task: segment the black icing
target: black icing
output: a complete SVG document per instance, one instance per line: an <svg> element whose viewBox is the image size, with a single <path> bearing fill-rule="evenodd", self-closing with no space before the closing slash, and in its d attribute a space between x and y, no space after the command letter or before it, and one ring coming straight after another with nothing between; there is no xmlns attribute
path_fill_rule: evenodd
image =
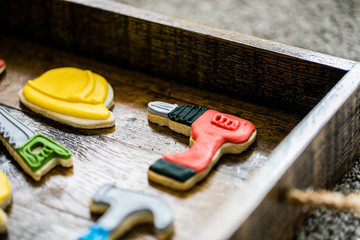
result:
<svg viewBox="0 0 360 240"><path fill-rule="evenodd" d="M208 108L199 106L197 105L192 105L187 104L176 107L173 111L172 111L168 114L169 118L173 121L174 121L190 126L196 120L206 111L208 110Z"/></svg>
<svg viewBox="0 0 360 240"><path fill-rule="evenodd" d="M152 165L151 165L149 169L154 172L180 182L184 182L196 174L196 172L194 169L185 167L179 164L173 163L162 158L158 160Z"/></svg>

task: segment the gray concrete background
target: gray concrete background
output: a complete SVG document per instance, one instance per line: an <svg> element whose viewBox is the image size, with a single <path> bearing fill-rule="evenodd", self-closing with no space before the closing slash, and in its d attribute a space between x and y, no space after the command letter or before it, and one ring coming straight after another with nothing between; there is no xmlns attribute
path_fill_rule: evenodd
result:
<svg viewBox="0 0 360 240"><path fill-rule="evenodd" d="M185 0L114 0L137 7L220 28L232 30L250 35L328 54L352 60L360 61L360 0L316 0L312 1L300 0L206 0L197 1ZM312 239L337 239L341 240L360 239L360 218L354 214L338 211L333 211L326 209L319 209L305 221L304 225L297 235L297 240ZM346 193L355 192L360 192L360 164L359 161L333 190Z"/></svg>
<svg viewBox="0 0 360 240"><path fill-rule="evenodd" d="M205 0L198 1L186 0L117 0L117 1L141 8L165 14L220 28L227 29L262 38L337 56L353 60L360 61L360 0L316 0L312 1L302 0Z"/></svg>

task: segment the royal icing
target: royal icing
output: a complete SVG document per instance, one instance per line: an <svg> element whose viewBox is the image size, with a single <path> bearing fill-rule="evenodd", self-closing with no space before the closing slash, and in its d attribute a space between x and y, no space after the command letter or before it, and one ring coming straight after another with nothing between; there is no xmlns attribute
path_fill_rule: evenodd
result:
<svg viewBox="0 0 360 240"><path fill-rule="evenodd" d="M190 136L193 144L190 149L184 152L167 154L150 166L148 171L149 179L162 185L181 190L186 190L192 187L198 181L205 177L205 174L198 174L199 172L205 173L210 170L209 167L216 163L223 153L239 153L247 148L255 140L256 132L255 126L249 121L228 114L224 114L204 107L187 104L173 108L171 104L157 101L147 105L153 109L148 113L149 120L162 125L167 125L173 130ZM161 113L155 109L161 109ZM225 147L220 151L223 146ZM169 120L163 119L168 118Z"/></svg>
<svg viewBox="0 0 360 240"><path fill-rule="evenodd" d="M9 182L5 174L1 171L0 172L0 208L5 208L7 204L7 200L9 199L11 195L11 191Z"/></svg>
<svg viewBox="0 0 360 240"><path fill-rule="evenodd" d="M0 140L13 149L10 152L23 168L28 173L36 180L40 180L39 172L37 171L55 167L50 165L51 166L43 167L50 161L55 161L63 166L69 167L72 166L71 152L67 149L51 139L41 134L37 134L31 130L2 107L0 107ZM37 173L34 175L31 173Z"/></svg>
<svg viewBox="0 0 360 240"><path fill-rule="evenodd" d="M52 159L57 158L66 159L70 159L72 155L70 151L56 142L45 136L41 134L36 134L30 139L22 146L18 148L18 152L22 157L23 159L33 172L35 172L40 169L48 162ZM41 147L41 151L35 154L34 151L37 147Z"/></svg>
<svg viewBox="0 0 360 240"><path fill-rule="evenodd" d="M159 101L154 101L156 102L149 102L148 105L148 109L149 113L154 114L165 117L168 117L168 113L169 113L174 110L177 106L177 104L171 104Z"/></svg>
<svg viewBox="0 0 360 240"><path fill-rule="evenodd" d="M214 110L206 110L202 115L195 120L191 126L192 133L192 137L195 141L195 143L190 149L185 152L168 154L163 156L163 158L171 162L179 164L186 167L194 169L197 172L204 170L209 164L213 156L222 144L227 143L232 143L239 144L247 141L255 129L254 125L248 121L228 114L220 113Z"/></svg>
<svg viewBox="0 0 360 240"><path fill-rule="evenodd" d="M160 159L150 166L149 169L154 172L159 173L170 178L180 182L184 182L195 175L197 173L194 169L182 166L182 165L168 161L164 159L160 158Z"/></svg>
<svg viewBox="0 0 360 240"><path fill-rule="evenodd" d="M4 210L10 203L11 201L11 190L9 182L5 174L1 171L0 172L0 233L6 232L7 224L7 216Z"/></svg>
<svg viewBox="0 0 360 240"><path fill-rule="evenodd" d="M109 184L105 184L97 190L92 199L92 204L97 205L108 205L110 206L106 212L89 230L86 234L79 238L79 240L102 239L108 239L110 235L116 231L116 229L120 228L122 223L127 219L135 215L138 215L150 213L153 215L155 228L156 228L156 233L160 235L168 231L171 226L172 228L173 218L172 211L168 204L163 200L155 196L149 195L144 193L127 190L117 188L116 186Z"/></svg>
<svg viewBox="0 0 360 240"><path fill-rule="evenodd" d="M0 60L0 74L5 70L6 66L5 61L1 59Z"/></svg>
<svg viewBox="0 0 360 240"><path fill-rule="evenodd" d="M9 145L10 146L16 151L21 146L25 144L31 137L35 135L35 132L34 132L17 119L14 117L7 111L2 107L0 107L0 137L1 137L6 140Z"/></svg>
<svg viewBox="0 0 360 240"><path fill-rule="evenodd" d="M51 70L46 72L38 78L29 82L23 89L23 94L26 100L33 104L50 111L60 113L66 115L87 119L104 120L110 116L110 112L103 104L107 98L108 83L103 77L88 70L79 70L81 69L66 67L68 68L60 68Z"/></svg>
<svg viewBox="0 0 360 240"><path fill-rule="evenodd" d="M208 108L202 107L201 106L185 104L181 106L177 107L168 114L169 119L176 122L184 124L188 126L192 126L190 125L201 116L204 112L208 110Z"/></svg>

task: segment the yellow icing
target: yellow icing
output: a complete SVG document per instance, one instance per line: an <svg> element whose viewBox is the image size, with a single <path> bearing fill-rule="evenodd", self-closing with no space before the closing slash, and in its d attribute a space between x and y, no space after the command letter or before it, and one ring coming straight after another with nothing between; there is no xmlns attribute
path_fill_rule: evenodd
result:
<svg viewBox="0 0 360 240"><path fill-rule="evenodd" d="M9 182L5 174L1 171L0 172L0 202L6 201L6 199L8 199L10 197L11 191Z"/></svg>
<svg viewBox="0 0 360 240"><path fill-rule="evenodd" d="M23 94L26 100L33 104L50 111L76 117L88 119L103 120L108 118L110 114L109 110L103 105L107 97L108 85L107 81L101 76L90 71L67 67L68 68L63 68L53 69L46 72L38 78L32 81L28 81L28 83L23 89Z"/></svg>

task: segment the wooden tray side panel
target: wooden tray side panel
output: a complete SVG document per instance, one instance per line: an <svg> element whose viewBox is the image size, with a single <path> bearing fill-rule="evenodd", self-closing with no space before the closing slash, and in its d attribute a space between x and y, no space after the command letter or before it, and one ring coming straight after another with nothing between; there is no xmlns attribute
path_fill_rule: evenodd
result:
<svg viewBox="0 0 360 240"><path fill-rule="evenodd" d="M250 216L246 220L232 238L235 239L291 239L294 235L304 216L301 207L291 205L285 201L283 197L286 190L293 187L302 189L310 187L319 188L328 188L333 186L354 163L360 154L360 63L345 76L341 86L336 91L332 93L332 97L342 100L341 97L347 85L354 91L346 101L323 127L301 154L288 169L262 202ZM300 126L308 126L301 131L308 131L312 129L310 125L327 115L326 111L331 110L331 101L322 101L306 120L308 121ZM310 135L313 133L309 132L306 134ZM275 154L271 157L278 157ZM282 145L286 148L286 143ZM355 85L356 89L352 89Z"/></svg>
<svg viewBox="0 0 360 240"><path fill-rule="evenodd" d="M6 32L76 51L91 57L136 68L146 72L169 78L201 88L209 89L241 99L245 99L289 111L305 113L311 110L347 71L354 63L350 61L270 42L229 31L222 31L209 27L141 10L125 5L107 1L102 4L96 1L97 7L86 6L95 3L91 0L85 1L81 4L70 1L24 0L3 0L0 4L0 20ZM330 64L318 64L323 61Z"/></svg>

